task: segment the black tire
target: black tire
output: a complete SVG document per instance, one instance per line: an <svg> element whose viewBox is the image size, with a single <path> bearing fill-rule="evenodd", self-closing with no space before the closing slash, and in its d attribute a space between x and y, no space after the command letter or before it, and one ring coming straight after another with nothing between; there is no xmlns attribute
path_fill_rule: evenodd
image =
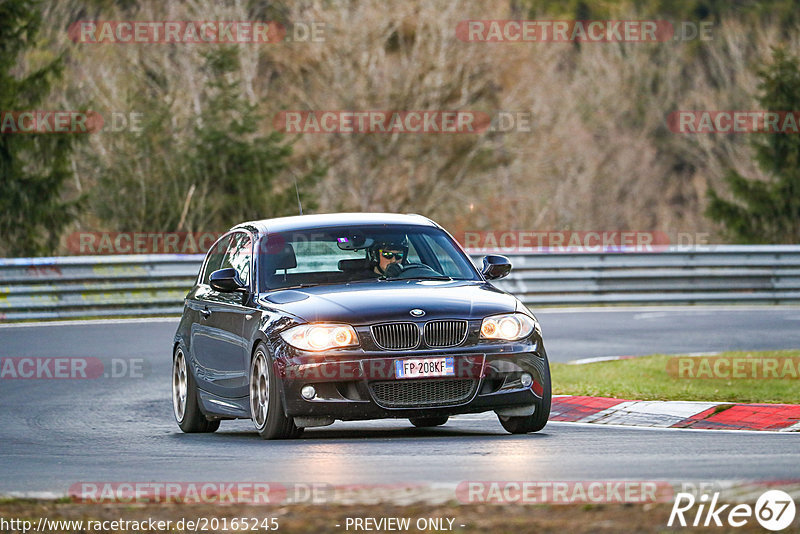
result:
<svg viewBox="0 0 800 534"><path fill-rule="evenodd" d="M427 427L432 427L444 425L448 420L450 416L429 416L431 417L426 417L410 418L409 421L416 427L424 428Z"/></svg>
<svg viewBox="0 0 800 534"><path fill-rule="evenodd" d="M251 360L249 379L250 383L250 405L251 419L262 439L291 439L299 436L302 431L294 423L293 418L286 416L283 404L280 384L276 377L271 358L266 345L262 342L257 345Z"/></svg>
<svg viewBox="0 0 800 534"><path fill-rule="evenodd" d="M505 430L512 434L522 434L536 432L543 429L547 423L549 418L551 406L551 380L548 360L545 358L545 373L542 399L536 403L535 413L529 416L497 416L501 424Z"/></svg>
<svg viewBox="0 0 800 534"><path fill-rule="evenodd" d="M172 389L173 411L176 421L183 432L188 433L210 433L216 431L220 425L220 420L209 421L200 409L196 382L187 364L184 349L180 345L176 348L173 358Z"/></svg>

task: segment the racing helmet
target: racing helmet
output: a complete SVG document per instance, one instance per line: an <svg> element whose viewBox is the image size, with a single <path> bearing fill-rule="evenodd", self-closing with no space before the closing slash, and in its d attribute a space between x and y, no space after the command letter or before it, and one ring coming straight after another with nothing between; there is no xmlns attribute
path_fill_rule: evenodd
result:
<svg viewBox="0 0 800 534"><path fill-rule="evenodd" d="M400 236L389 236L385 238L376 239L374 243L368 248L368 259L371 267L379 266L380 264L379 256L382 250L391 250L402 251L403 255L403 258L400 263L406 263L409 247L406 237L404 235Z"/></svg>

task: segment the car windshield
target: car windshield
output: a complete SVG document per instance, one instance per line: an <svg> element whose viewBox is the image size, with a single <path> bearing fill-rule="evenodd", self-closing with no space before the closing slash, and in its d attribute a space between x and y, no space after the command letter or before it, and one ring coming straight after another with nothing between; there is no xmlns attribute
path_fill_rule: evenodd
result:
<svg viewBox="0 0 800 534"><path fill-rule="evenodd" d="M262 290L330 284L340 284L381 279L404 279L479 280L479 276L469 259L445 232L437 227L380 225L319 228L267 234L259 245L259 283ZM387 267L386 271L381 271L381 266ZM389 262L396 265L388 267Z"/></svg>

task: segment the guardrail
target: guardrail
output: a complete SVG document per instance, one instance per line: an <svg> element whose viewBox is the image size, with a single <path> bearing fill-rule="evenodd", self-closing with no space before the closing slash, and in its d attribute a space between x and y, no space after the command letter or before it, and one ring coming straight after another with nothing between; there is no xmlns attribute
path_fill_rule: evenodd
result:
<svg viewBox="0 0 800 534"><path fill-rule="evenodd" d="M709 246L704 250L687 251L685 247L673 247L665 251L650 253L606 253L594 254L572 253L508 255L515 267L508 279L499 281L498 286L517 295L528 306L588 304L684 304L707 303L779 303L800 302L800 245L775 245L771 246Z"/></svg>
<svg viewBox="0 0 800 534"><path fill-rule="evenodd" d="M711 246L704 250L669 249L661 252L553 253L506 254L514 266L510 277L496 282L497 286L518 296L530 307L566 305L609 304L780 303L800 302L800 245L773 246ZM122 256L87 256L44 258L0 259L0 321L32 320L88 317L180 314L184 297L194 281L203 255L128 255ZM473 261L480 266L482 254L474 254Z"/></svg>
<svg viewBox="0 0 800 534"><path fill-rule="evenodd" d="M122 256L85 256L42 258L0 259L0 321L55 319L88 317L151 315L174 315L182 312L184 297L193 283L203 259L203 255L126 255Z"/></svg>

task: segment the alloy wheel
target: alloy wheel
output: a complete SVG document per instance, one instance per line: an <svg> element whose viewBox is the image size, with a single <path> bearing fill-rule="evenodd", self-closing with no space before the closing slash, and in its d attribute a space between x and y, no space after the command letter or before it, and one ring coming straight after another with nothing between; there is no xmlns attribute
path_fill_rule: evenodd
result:
<svg viewBox="0 0 800 534"><path fill-rule="evenodd" d="M269 371L267 367L267 358L263 351L259 349L256 353L251 367L250 388L250 404L252 420L258 429L264 428L267 420L270 391L270 384Z"/></svg>
<svg viewBox="0 0 800 534"><path fill-rule="evenodd" d="M173 397L173 408L175 417L178 422L183 421L186 409L187 389L187 374L185 357L181 349L178 349L175 356L173 366L173 379L172 383Z"/></svg>

